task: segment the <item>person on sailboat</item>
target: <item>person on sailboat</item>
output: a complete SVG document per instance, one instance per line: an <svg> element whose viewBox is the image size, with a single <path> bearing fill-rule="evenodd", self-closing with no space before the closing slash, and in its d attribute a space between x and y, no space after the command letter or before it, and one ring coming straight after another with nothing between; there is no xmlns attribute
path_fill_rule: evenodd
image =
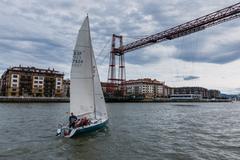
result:
<svg viewBox="0 0 240 160"><path fill-rule="evenodd" d="M75 123L77 120L77 116L74 115L72 111L70 118L69 116L69 128L74 128L75 127Z"/></svg>
<svg viewBox="0 0 240 160"><path fill-rule="evenodd" d="M82 117L84 118L79 119L75 122L75 126L76 128L79 127L85 126L90 124L92 122L86 117Z"/></svg>

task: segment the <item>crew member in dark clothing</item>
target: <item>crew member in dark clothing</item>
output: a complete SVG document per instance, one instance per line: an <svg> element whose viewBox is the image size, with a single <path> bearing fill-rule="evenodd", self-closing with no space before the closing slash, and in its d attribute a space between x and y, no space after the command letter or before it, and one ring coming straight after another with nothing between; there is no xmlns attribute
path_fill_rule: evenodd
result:
<svg viewBox="0 0 240 160"><path fill-rule="evenodd" d="M75 123L77 119L77 115L76 117L72 112L71 115L69 118L69 128L74 128L75 127Z"/></svg>

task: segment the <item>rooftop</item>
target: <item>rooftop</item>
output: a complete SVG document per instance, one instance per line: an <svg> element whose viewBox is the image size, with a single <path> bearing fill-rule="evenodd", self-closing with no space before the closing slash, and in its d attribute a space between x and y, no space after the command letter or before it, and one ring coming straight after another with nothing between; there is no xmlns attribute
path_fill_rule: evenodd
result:
<svg viewBox="0 0 240 160"><path fill-rule="evenodd" d="M5 74L9 71L13 71L28 72L32 72L39 73L48 74L46 73L53 74L64 75L64 73L57 71L53 68L52 69L48 68L49 69L45 69L33 67L26 66L28 67L24 67L20 65L18 67L14 66L16 67L10 67L3 73Z"/></svg>
<svg viewBox="0 0 240 160"><path fill-rule="evenodd" d="M151 78L142 78L144 79L130 80L129 80L124 83L129 84L141 83L150 84L157 84L162 85L166 83L164 82L162 82L155 79L152 80Z"/></svg>

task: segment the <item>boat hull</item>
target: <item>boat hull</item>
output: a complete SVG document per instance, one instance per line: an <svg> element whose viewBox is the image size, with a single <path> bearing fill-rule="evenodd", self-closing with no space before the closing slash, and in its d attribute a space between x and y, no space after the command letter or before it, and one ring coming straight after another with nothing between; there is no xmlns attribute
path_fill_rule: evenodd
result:
<svg viewBox="0 0 240 160"><path fill-rule="evenodd" d="M95 125L83 128L82 127L80 128L75 129L74 133L67 136L64 137L72 138L80 136L86 133L88 133L96 131L101 129L105 127L106 127L106 126L108 122L108 120L106 120L101 123L99 123Z"/></svg>

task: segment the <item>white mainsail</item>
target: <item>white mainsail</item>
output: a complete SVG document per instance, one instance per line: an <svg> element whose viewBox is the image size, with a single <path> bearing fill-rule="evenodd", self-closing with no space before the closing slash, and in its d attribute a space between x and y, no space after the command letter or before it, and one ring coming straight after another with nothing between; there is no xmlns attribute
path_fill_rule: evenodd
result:
<svg viewBox="0 0 240 160"><path fill-rule="evenodd" d="M72 65L71 73L70 96L70 112L72 112L76 115L82 115L88 113L95 113L96 118L107 118L107 114L106 107L103 95L99 77L98 73L95 59L92 47L90 32L89 23L88 17L86 17L79 31L76 44L74 50Z"/></svg>

